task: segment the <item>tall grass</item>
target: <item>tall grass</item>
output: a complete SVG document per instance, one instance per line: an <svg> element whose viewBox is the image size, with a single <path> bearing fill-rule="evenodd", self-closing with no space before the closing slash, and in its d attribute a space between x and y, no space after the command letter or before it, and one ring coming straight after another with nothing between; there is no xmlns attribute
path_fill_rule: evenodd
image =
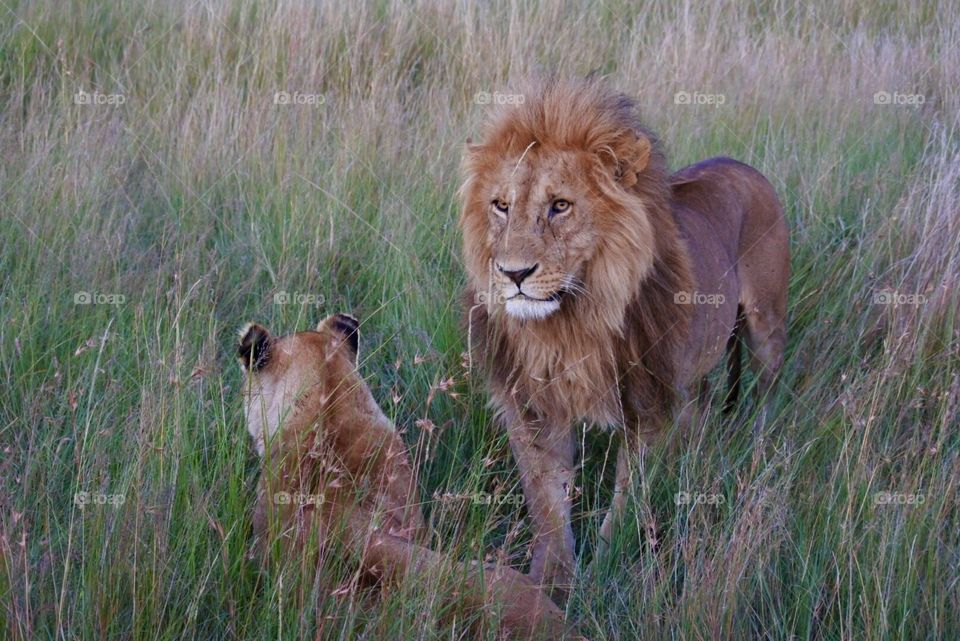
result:
<svg viewBox="0 0 960 641"><path fill-rule="evenodd" d="M331 311L350 310L363 320L362 372L413 448L437 546L468 560L500 555L520 567L529 538L521 505L511 499L487 506L459 496L480 492L515 498L521 490L503 433L491 424L481 379L464 366L457 294L462 284L456 198L460 150L490 108L480 103L530 73L601 74L638 100L676 167L718 153L752 163L772 179L787 209L793 250L788 360L773 419L759 439L750 434L748 415L727 423L708 411L692 434L673 434L649 458L613 555L590 564L600 511L610 496L609 435L586 432L577 519L581 574L568 609L591 638L960 639L958 480L960 213L960 6L952 2L765 1L696 3L444 2L384 0L353 3L151 0L137 3L0 0L0 384L0 628L9 639L459 638L463 623L439 616L456 577L375 594L356 587L351 568L331 563L318 577L294 558L261 573L247 556L256 461L239 413L240 370L232 364L235 328L253 318L280 332L303 330ZM276 104L278 91L300 104Z"/></svg>

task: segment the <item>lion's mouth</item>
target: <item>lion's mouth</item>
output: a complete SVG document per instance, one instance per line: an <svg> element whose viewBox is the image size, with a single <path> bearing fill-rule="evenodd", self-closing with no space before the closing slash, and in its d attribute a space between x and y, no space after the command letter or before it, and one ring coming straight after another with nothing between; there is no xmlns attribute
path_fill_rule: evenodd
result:
<svg viewBox="0 0 960 641"><path fill-rule="evenodd" d="M526 300L538 302L555 302L559 303L566 293L566 289L560 289L543 298L539 298L522 292L520 292L506 300Z"/></svg>
<svg viewBox="0 0 960 641"><path fill-rule="evenodd" d="M560 301L566 293L566 289L560 289L543 298L539 298L520 292L505 301L506 311L508 315L521 320L539 320L551 315L560 308Z"/></svg>

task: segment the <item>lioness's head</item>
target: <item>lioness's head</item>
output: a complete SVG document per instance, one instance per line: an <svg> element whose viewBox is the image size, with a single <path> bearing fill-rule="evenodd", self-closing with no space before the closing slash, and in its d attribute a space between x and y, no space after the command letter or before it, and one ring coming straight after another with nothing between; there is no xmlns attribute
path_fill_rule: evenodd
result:
<svg viewBox="0 0 960 641"><path fill-rule="evenodd" d="M250 375L244 386L244 408L248 429L261 456L271 438L281 427L314 420L320 414L330 411L340 398L348 394L354 397L349 402L363 405L374 402L356 371L358 352L358 322L352 315L336 314L321 321L314 331L301 332L276 338L263 326L251 322L241 330L238 356L241 368Z"/></svg>
<svg viewBox="0 0 960 641"><path fill-rule="evenodd" d="M544 319L579 301L604 308L611 324L620 324L622 312L652 265L655 252L655 231L650 209L665 202L667 192L663 158L650 134L640 126L632 100L613 92L598 80L550 81L524 91L522 104L509 105L490 123L480 144L468 144L464 162L465 183L461 193L465 260L472 288L494 314L504 310L507 317L522 321Z"/></svg>

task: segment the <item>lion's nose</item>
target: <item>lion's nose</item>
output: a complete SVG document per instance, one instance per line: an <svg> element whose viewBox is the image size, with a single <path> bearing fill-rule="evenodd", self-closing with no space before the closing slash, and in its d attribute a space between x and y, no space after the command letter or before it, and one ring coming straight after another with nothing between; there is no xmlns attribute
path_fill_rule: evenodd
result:
<svg viewBox="0 0 960 641"><path fill-rule="evenodd" d="M516 284L518 288L525 279L535 272L539 265L539 264L532 265L534 266L516 269L508 269L502 265L498 265L499 270Z"/></svg>

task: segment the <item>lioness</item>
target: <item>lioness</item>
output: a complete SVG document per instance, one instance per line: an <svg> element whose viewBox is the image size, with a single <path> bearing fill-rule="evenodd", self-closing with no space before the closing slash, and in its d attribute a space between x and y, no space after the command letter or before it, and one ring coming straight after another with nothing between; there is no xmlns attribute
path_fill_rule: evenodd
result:
<svg viewBox="0 0 960 641"><path fill-rule="evenodd" d="M534 527L530 576L554 586L557 599L563 599L573 572L574 544L570 520L575 448L572 425L580 421L625 428L617 463L614 499L599 532L605 541L623 509L633 455L670 420L730 345L731 389L727 401L734 402L739 374L739 341L744 338L762 397L770 390L783 361L789 268L788 227L773 187L757 170L728 158L713 158L668 175L664 156L652 134L640 124L634 102L596 80L550 80L525 91L523 104L507 106L490 122L480 143L468 142L463 163L465 181L461 191L463 254L468 277L466 301L472 351L485 368L491 397L508 432Z"/></svg>
<svg viewBox="0 0 960 641"><path fill-rule="evenodd" d="M238 353L242 369L249 374L244 394L245 421L263 462L254 516L254 534L265 560L270 541L280 538L283 551L302 555L306 542L316 536L322 553L333 537L356 558L362 571L372 580L396 582L412 571L420 576L436 575L444 569L466 579L456 604L472 609L488 607L499 610L501 631L513 638L560 638L563 632L562 613L528 577L507 567L458 564L421 545L425 533L414 478L402 439L380 409L356 368L358 348L358 323L351 315L337 314L322 321L315 330L274 338L266 328L252 323L242 330Z"/></svg>

